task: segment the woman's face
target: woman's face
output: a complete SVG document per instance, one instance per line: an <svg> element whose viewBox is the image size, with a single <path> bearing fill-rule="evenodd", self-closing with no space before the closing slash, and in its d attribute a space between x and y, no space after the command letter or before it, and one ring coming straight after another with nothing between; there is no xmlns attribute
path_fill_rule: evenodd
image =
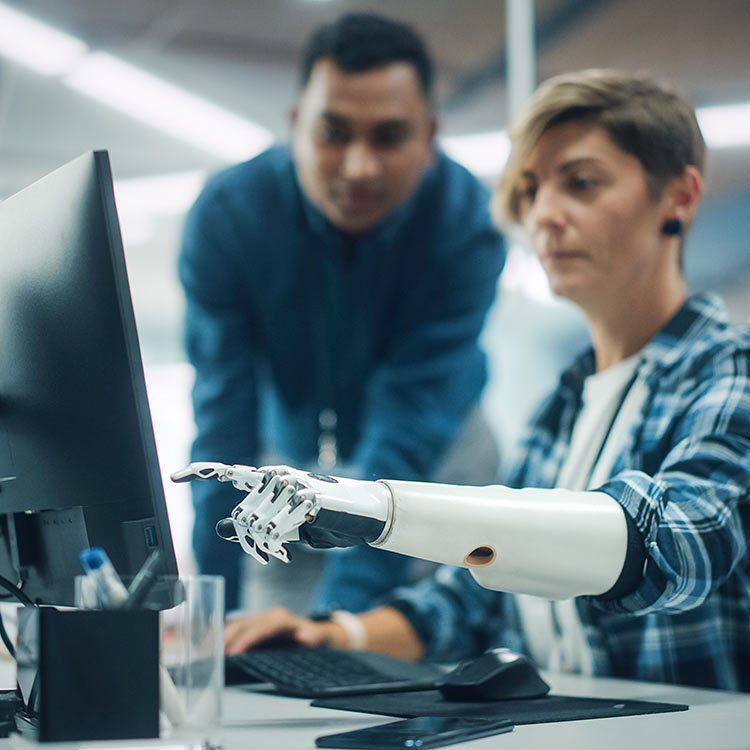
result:
<svg viewBox="0 0 750 750"><path fill-rule="evenodd" d="M636 158L621 150L602 127L582 122L571 122L555 126L543 134L522 165L518 186L521 218L555 293L572 300L585 309L594 309L622 291L632 293L657 279L659 274L672 273L678 269L677 245L667 253L661 227L668 217L664 199L655 200L648 192L645 170Z"/></svg>

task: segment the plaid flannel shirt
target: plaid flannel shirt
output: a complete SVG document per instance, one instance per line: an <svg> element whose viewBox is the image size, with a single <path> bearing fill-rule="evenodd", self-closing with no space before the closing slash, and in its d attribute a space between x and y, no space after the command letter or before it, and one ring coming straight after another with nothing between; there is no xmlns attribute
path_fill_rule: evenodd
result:
<svg viewBox="0 0 750 750"><path fill-rule="evenodd" d="M646 563L639 587L621 598L579 597L575 601L594 661L594 674L736 690L750 691L750 525L750 327L729 325L720 299L707 294L690 298L673 319L641 351L637 374L647 383L649 394L612 469L611 478L598 489L613 497L635 523L645 543ZM433 578L397 591L386 601L406 614L425 645L427 658L451 660L467 657L499 644L528 653L514 596L482 589L465 569L440 567ZM511 474L508 486L552 488L566 456L580 404L584 379L594 371L593 351L588 351L563 373L557 388L538 409L520 446L522 459Z"/></svg>

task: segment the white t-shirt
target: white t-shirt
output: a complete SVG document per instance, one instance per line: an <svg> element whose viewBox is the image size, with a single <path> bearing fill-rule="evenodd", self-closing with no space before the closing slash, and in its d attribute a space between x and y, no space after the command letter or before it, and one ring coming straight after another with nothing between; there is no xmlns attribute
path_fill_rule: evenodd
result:
<svg viewBox="0 0 750 750"><path fill-rule="evenodd" d="M583 490L601 485L608 477L610 470L630 427L640 412L646 393L643 383L633 379L638 363L638 354L588 377L584 383L581 409L574 425L568 454L558 476L556 487L571 490ZM573 599L562 601L553 601L526 595L518 595L517 600L525 635L533 658L542 668L565 672L592 673L592 660ZM632 383L623 402L623 395L630 382Z"/></svg>

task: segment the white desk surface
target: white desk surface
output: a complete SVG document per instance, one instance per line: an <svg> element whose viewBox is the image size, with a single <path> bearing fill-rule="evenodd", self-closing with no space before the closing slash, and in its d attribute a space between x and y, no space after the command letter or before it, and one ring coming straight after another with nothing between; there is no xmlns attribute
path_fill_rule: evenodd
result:
<svg viewBox="0 0 750 750"><path fill-rule="evenodd" d="M750 694L686 688L660 684L606 679L594 679L567 675L545 674L554 694L614 698L686 704L690 705L689 711L639 716L517 726L512 733L471 741L460 746L479 750L483 748L538 750L650 750L750 750ZM312 750L315 737L385 723L391 718L311 707L308 700L276 696L256 689L235 687L225 691L222 743L225 750ZM180 748L181 742L169 739L159 742L106 743L119 748L157 749L161 746ZM9 662L0 663L0 687L10 687L14 680L14 668ZM0 740L0 750L11 750L15 746L30 747L29 743L16 740ZM40 747L61 747L48 744ZM91 743L103 747L105 743Z"/></svg>
<svg viewBox="0 0 750 750"><path fill-rule="evenodd" d="M593 679L574 676L544 674L554 693L563 695L646 700L690 705L689 711L629 717L517 726L512 733L462 743L461 747L502 749L549 750L560 748L580 750L694 750L748 750L750 746L750 694L734 693L619 680ZM240 688L230 688L225 692L224 717L224 749L229 750L311 750L315 737L388 722L390 718L312 707L305 699L285 698Z"/></svg>

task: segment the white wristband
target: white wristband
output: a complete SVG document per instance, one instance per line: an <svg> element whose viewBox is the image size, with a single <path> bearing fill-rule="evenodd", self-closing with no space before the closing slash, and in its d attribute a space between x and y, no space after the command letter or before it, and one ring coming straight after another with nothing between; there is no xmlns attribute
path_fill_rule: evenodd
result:
<svg viewBox="0 0 750 750"><path fill-rule="evenodd" d="M340 626L344 631L346 635L348 648L354 650L365 650L367 643L367 637L366 630L364 625L359 617L349 612L341 610L337 610L330 613L330 620Z"/></svg>

